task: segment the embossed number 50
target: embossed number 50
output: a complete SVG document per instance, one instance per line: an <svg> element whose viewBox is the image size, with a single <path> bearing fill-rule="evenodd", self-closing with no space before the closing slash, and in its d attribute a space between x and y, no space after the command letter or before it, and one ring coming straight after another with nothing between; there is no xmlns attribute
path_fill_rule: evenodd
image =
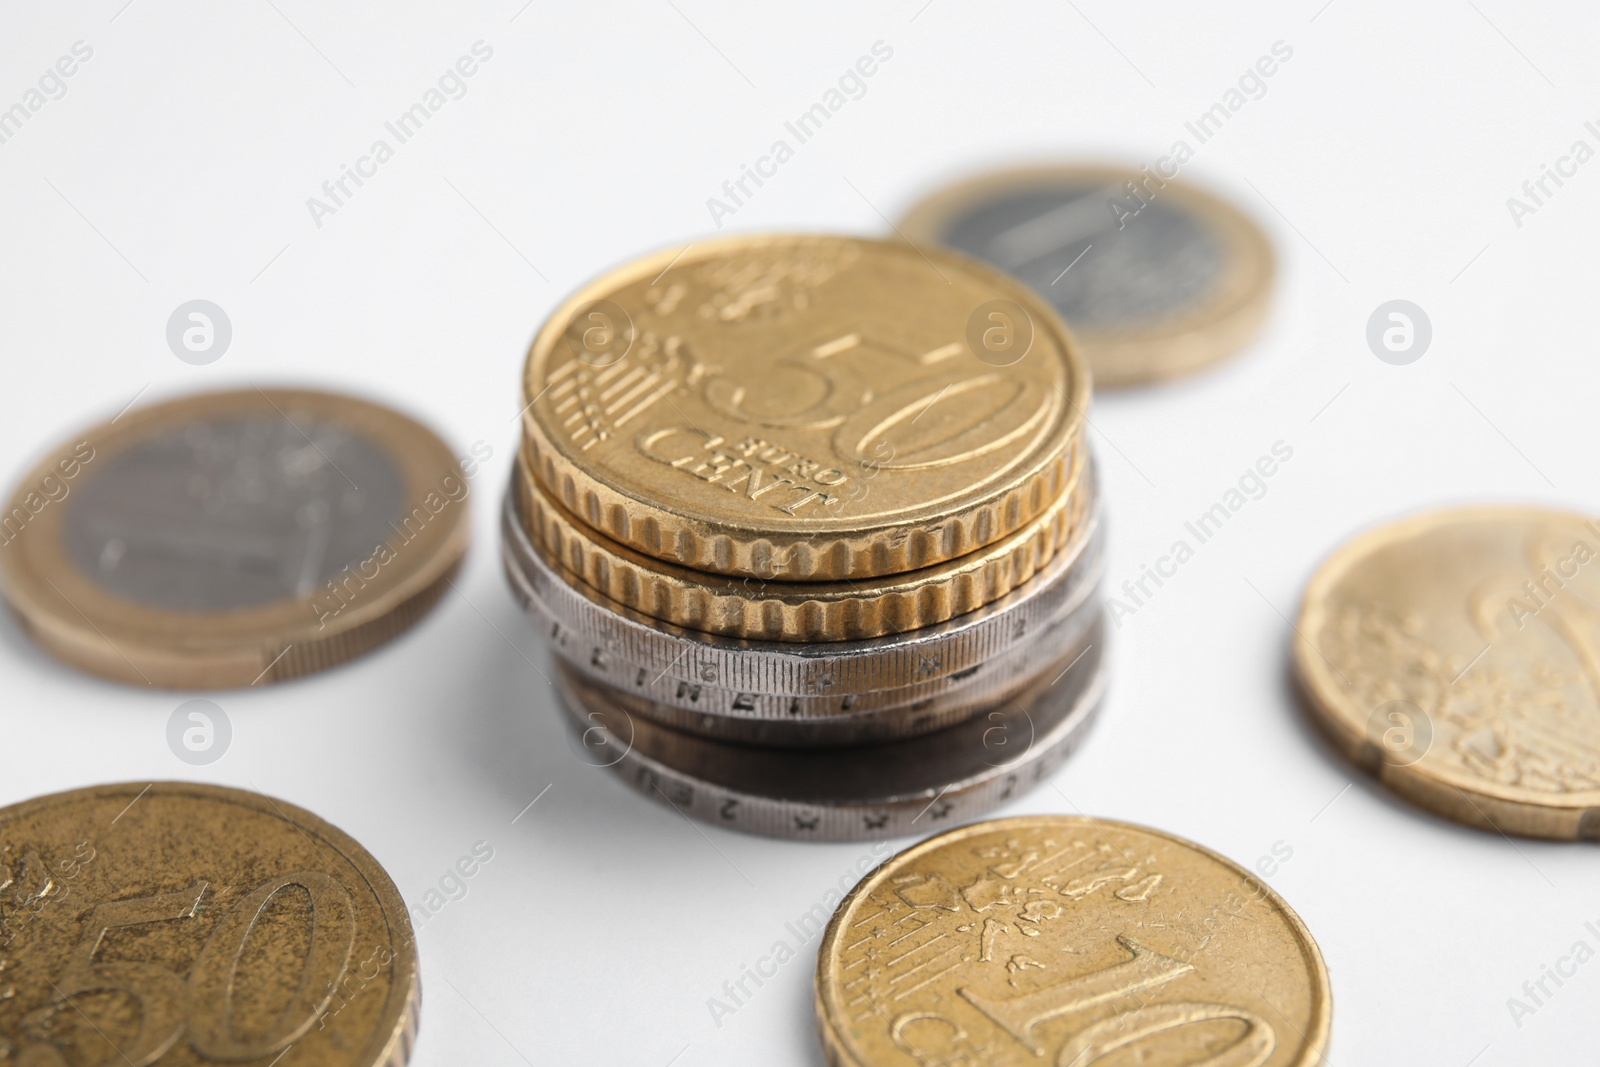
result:
<svg viewBox="0 0 1600 1067"><path fill-rule="evenodd" d="M106 933L121 928L193 918L209 885L204 880L178 891L103 903L94 909L80 939L55 980L53 1000L24 1019L25 1027L43 1026L69 1003L71 997L85 993L122 992L140 1003L140 1025L131 1043L119 1049L120 1060L134 1067L149 1067L169 1051L188 1029L190 1045L213 1061L248 1061L276 1053L303 1035L317 1020L347 968L355 936L352 904L347 890L333 878L318 872L300 871L269 879L238 902L211 931L186 981L159 963L138 961L94 962ZM235 1036L232 1020L233 981L247 942L261 913L278 893L294 885L308 892L312 908L312 935L295 994L265 1034L248 1042ZM36 1045L24 1050L19 1067L48 1067L65 1062L50 1045Z"/></svg>

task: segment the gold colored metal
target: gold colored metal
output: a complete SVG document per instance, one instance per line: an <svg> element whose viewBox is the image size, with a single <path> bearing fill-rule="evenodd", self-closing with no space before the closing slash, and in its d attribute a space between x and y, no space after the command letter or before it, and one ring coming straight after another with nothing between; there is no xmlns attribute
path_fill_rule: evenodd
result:
<svg viewBox="0 0 1600 1067"><path fill-rule="evenodd" d="M1125 204L1120 221L1105 205L1093 205L1106 232L1139 226L1140 202L1184 215L1219 244L1221 263L1201 299L1178 302L1169 312L1135 324L1103 329L1067 315L1067 323L1091 369L1097 388L1135 386L1193 373L1235 354L1255 338L1263 326L1270 304L1275 267L1271 245L1258 225L1229 202L1194 186L1123 167L1063 165L1045 165L1010 169L954 183L917 203L899 222L896 230L919 247L949 246L952 224L987 202L1033 191L1098 190L1093 196ZM1092 259L1076 267L1080 273L1097 269ZM1040 280L1041 291L1049 298L1048 282Z"/></svg>
<svg viewBox="0 0 1600 1067"><path fill-rule="evenodd" d="M573 295L551 316L532 343L524 379L524 460L546 491L591 528L643 555L703 571L795 581L857 580L917 570L984 548L1028 525L1050 508L1065 481L1089 396L1088 370L1056 315L1027 288L974 261L937 251L924 254L901 243L842 237L790 235L718 238L644 257L606 275Z"/></svg>
<svg viewBox="0 0 1600 1067"><path fill-rule="evenodd" d="M938 1064L1008 1067L1126 1062L1246 1067L1299 1067L1323 1062L1332 1010L1329 980L1319 950L1302 922L1277 894L1238 865L1208 849L1160 831L1097 818L1041 815L976 823L935 836L893 857L863 879L839 906L822 939L816 973L816 1015L828 1061L836 1067Z"/></svg>
<svg viewBox="0 0 1600 1067"><path fill-rule="evenodd" d="M1585 516L1536 507L1467 507L1425 513L1363 533L1336 551L1316 572L1307 589L1293 646L1294 662L1316 720L1345 755L1403 797L1452 819L1483 828L1543 838L1600 840L1600 523Z"/></svg>
<svg viewBox="0 0 1600 1067"><path fill-rule="evenodd" d="M416 953L407 909L386 872L355 840L309 812L266 796L235 789L185 783L157 782L104 785L41 797L0 809L0 1062L18 1067L65 1067L74 1064L181 1067L219 1063L266 1065L283 1056L305 1067L403 1067L415 1042L420 994Z"/></svg>
<svg viewBox="0 0 1600 1067"><path fill-rule="evenodd" d="M467 481L448 447L426 427L390 409L352 397L304 390L251 389L190 396L130 411L61 445L24 477L0 518L0 588L30 635L51 653L76 666L124 682L179 688L232 687L285 679L342 663L391 639L419 620L445 591L469 541ZM130 578L130 559L144 569Z"/></svg>
<svg viewBox="0 0 1600 1067"><path fill-rule="evenodd" d="M1091 509L1090 493L1077 491L1084 460L1078 454L1066 484L1052 499L1049 507L1024 526L980 550L921 570L864 581L807 582L769 581L696 572L652 559L589 531L546 494L524 467L516 481L522 515L537 548L592 588L627 607L677 626L730 637L797 642L852 640L896 634L939 623L992 602L1026 581L1069 541Z"/></svg>

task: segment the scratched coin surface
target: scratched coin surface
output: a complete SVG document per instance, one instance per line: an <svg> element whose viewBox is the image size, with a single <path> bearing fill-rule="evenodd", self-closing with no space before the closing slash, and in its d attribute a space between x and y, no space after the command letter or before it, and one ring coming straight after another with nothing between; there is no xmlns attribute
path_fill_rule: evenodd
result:
<svg viewBox="0 0 1600 1067"><path fill-rule="evenodd" d="M1410 800L1458 821L1511 833L1558 839L1600 839L1600 525L1588 516L1530 507L1490 506L1428 512L1366 532L1340 548L1321 567L1308 585L1293 647L1294 662L1314 716L1344 754Z"/></svg>
<svg viewBox="0 0 1600 1067"><path fill-rule="evenodd" d="M1153 171L1091 166L1044 166L999 172L958 183L917 203L898 226L911 241L952 247L998 266L1041 293L1063 317L1082 347L1098 386L1132 385L1192 372L1239 351L1258 333L1267 312L1274 268L1271 247L1259 227L1226 201Z"/></svg>
<svg viewBox="0 0 1600 1067"><path fill-rule="evenodd" d="M313 1067L402 1067L411 1052L418 1020L419 984L411 925L405 906L387 873L356 841L311 813L267 796L216 786L162 782L106 785L41 797L0 809L0 1063L22 1067L236 1064L266 1067L280 1059Z"/></svg>
<svg viewBox="0 0 1600 1067"><path fill-rule="evenodd" d="M816 972L816 1009L821 1038L834 1067L880 1067L1128 1064L1261 1067L1321 1064L1332 1016L1329 979L1318 948L1300 919L1274 892L1238 865L1196 844L1156 830L1097 818L1041 815L976 823L935 836L893 857L861 881L839 906L823 937Z"/></svg>
<svg viewBox="0 0 1600 1067"><path fill-rule="evenodd" d="M187 397L124 413L61 444L22 479L0 520L0 584L28 631L49 650L76 665L123 681L178 687L220 687L287 678L346 660L392 637L416 621L439 596L465 550L468 532L467 480L447 446L426 428L400 413L351 397L310 391L248 389Z"/></svg>
<svg viewBox="0 0 1600 1067"><path fill-rule="evenodd" d="M720 238L664 251L621 267L576 293L552 315L533 342L525 371L524 460L545 490L582 521L635 552L700 570L778 580L861 579L923 568L977 550L1023 527L1051 506L1066 480L1090 391L1087 370L1054 311L1024 286L973 260L887 241L795 235Z"/></svg>

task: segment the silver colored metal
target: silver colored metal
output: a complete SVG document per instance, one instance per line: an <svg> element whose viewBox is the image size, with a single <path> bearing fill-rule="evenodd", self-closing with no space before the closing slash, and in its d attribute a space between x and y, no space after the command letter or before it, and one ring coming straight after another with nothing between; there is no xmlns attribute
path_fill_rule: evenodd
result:
<svg viewBox="0 0 1600 1067"><path fill-rule="evenodd" d="M90 469L66 502L62 532L66 552L81 573L107 591L144 607L185 611L226 611L310 595L347 565L363 560L392 536L405 507L405 479L393 456L337 421L296 409L283 414L241 414L190 419L137 443Z"/></svg>
<svg viewBox="0 0 1600 1067"><path fill-rule="evenodd" d="M786 747L821 747L884 742L950 727L991 705L1003 702L1030 684L1040 670L1084 649L1087 634L1102 614L1098 583L1088 583L1062 613L996 659L955 674L914 685L839 696L776 696L730 690L668 678L613 658L596 665L583 645L575 658L554 641L551 649L563 662L590 680L626 696L629 711L673 728L719 740Z"/></svg>
<svg viewBox="0 0 1600 1067"><path fill-rule="evenodd" d="M744 640L700 633L655 620L612 601L546 560L531 543L519 516L514 493L508 493L502 516L502 560L513 591L545 635L567 660L599 661L601 671L612 658L673 687L680 681L711 687L753 700L761 695L788 714L782 698L817 697L825 704L845 697L926 685L998 660L1055 619L1095 587L1100 576L1102 509L1091 464L1085 471L1082 490L1094 495L1082 527L1039 573L1005 597L947 622L883 638L808 644Z"/></svg>
<svg viewBox="0 0 1600 1067"><path fill-rule="evenodd" d="M1056 770L1075 747L1101 703L1106 686L1103 618L1091 629L1087 648L1074 660L1041 672L1027 689L988 711L950 728L902 741L835 749L785 749L729 744L672 730L626 710L626 702L570 669L562 666L557 690L590 763L610 768L633 787L687 815L732 829L784 838L825 841L877 839L933 831L973 819L1017 797Z"/></svg>
<svg viewBox="0 0 1600 1067"><path fill-rule="evenodd" d="M1202 221L1158 196L1138 210L1137 216L1120 219L1107 205L1131 199L1122 184L1084 181L1078 185L1046 183L1001 191L971 203L962 214L948 220L941 242L1001 267L1042 294L1072 326L1091 331L1137 327L1169 315L1207 297L1225 268L1226 246Z"/></svg>

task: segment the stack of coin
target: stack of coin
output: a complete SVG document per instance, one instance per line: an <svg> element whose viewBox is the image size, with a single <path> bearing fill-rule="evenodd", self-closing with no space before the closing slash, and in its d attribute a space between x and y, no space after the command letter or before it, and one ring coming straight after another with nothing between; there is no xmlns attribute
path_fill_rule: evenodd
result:
<svg viewBox="0 0 1600 1067"><path fill-rule="evenodd" d="M613 271L567 300L534 338L525 373L524 437L506 506L504 559L512 587L559 659L559 689L588 759L615 768L640 790L700 818L753 832L840 840L922 830L978 814L1036 782L1067 754L1102 696L1099 501L1082 426L1090 391L1088 369L1058 317L1023 285L976 261L899 242L800 235L715 239L644 258Z"/></svg>

